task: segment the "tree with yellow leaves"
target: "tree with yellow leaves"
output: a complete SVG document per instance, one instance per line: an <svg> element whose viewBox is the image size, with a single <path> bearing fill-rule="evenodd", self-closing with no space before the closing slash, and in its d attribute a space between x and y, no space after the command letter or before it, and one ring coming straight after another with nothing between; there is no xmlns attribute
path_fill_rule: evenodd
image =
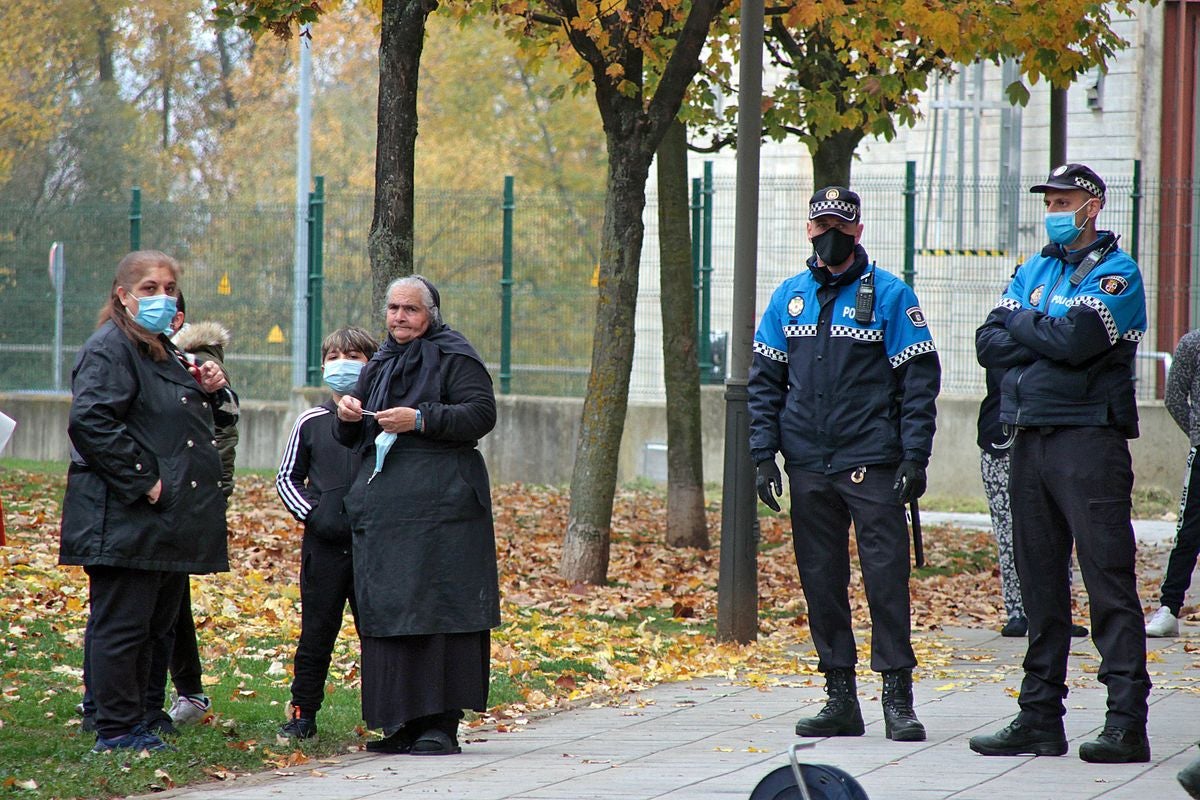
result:
<svg viewBox="0 0 1200 800"><path fill-rule="evenodd" d="M765 135L777 140L794 135L806 144L812 158L815 186L848 185L855 148L866 135L893 139L898 125L912 125L919 118L918 104L931 76L956 74L958 66L981 59L997 63L1011 58L1019 62L1021 78L1005 89L1011 101L1023 104L1029 100L1028 84L1043 80L1063 89L1084 72L1104 64L1126 44L1112 28L1113 15L1131 15L1135 0L1061 0L1053 4L1029 0L982 2L975 0L883 0L869 3L852 0L790 0L767 8L766 43L771 62L788 76L763 99ZM729 108L716 121L710 116L700 132L711 135L716 147L732 143L737 108ZM727 59L733 60L736 37L725 38ZM718 85L728 78L714 73L709 76ZM701 118L707 108L694 109Z"/></svg>

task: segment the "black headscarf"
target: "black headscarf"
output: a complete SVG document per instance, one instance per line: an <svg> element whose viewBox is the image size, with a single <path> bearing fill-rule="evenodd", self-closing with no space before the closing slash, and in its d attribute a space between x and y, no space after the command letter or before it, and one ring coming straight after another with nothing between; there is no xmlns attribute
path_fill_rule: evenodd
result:
<svg viewBox="0 0 1200 800"><path fill-rule="evenodd" d="M398 343L390 335L364 368L354 392L364 403L364 408L373 412L401 406L416 408L421 402L438 402L441 398L440 375L440 362L444 354L466 355L484 365L483 360L463 335L443 323L438 327L431 326L423 335L405 344Z"/></svg>

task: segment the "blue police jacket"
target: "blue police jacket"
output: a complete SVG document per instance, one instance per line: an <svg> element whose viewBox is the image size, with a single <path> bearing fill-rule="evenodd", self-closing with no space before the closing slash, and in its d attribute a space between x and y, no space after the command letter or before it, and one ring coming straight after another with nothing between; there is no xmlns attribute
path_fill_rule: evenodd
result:
<svg viewBox="0 0 1200 800"><path fill-rule="evenodd" d="M940 364L925 318L913 290L893 275L870 265L864 248L856 246L854 263L843 275L834 277L811 257L806 271L787 279L775 292L762 317L754 340L754 357L749 376L750 445L756 463L782 452L788 466L830 474L862 466L911 460L923 466L928 463L935 427L935 401L940 387ZM865 275L875 283L874 313L870 322L861 325L855 318L856 293Z"/></svg>
<svg viewBox="0 0 1200 800"><path fill-rule="evenodd" d="M1138 436L1134 368L1135 349L1145 333L1147 322L1144 288L1138 265L1117 246L1117 237L1104 230L1089 247L1072 252L1052 243L1021 265L1001 300L976 333L977 359L982 366L1006 369L1001 382L1000 421L1020 427L1075 426L1113 426L1130 438ZM1070 280L1080 262L1095 249L1106 254L1076 286Z"/></svg>

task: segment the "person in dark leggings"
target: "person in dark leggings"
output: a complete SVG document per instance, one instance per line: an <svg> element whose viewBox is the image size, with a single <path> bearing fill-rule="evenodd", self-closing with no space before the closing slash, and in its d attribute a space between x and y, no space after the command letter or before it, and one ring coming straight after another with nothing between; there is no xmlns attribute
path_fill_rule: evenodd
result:
<svg viewBox="0 0 1200 800"><path fill-rule="evenodd" d="M1200 462L1197 458L1197 449L1200 444L1200 336L1200 330L1193 330L1182 337L1177 346L1168 376L1165 401L1169 413L1183 432L1189 436L1190 448L1187 458L1183 488L1181 494L1175 543L1170 555L1161 587L1160 606L1146 623L1146 636L1155 638L1172 637L1179 635L1179 618L1200 550Z"/></svg>

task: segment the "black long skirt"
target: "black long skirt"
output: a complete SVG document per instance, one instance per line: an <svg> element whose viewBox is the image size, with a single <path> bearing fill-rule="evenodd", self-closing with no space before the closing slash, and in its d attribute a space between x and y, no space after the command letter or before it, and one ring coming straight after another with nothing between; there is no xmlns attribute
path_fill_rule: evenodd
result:
<svg viewBox="0 0 1200 800"><path fill-rule="evenodd" d="M490 657L490 630L476 632L385 637L362 637L362 712L367 728L393 730L414 719L463 709L486 710L488 694Z"/></svg>

